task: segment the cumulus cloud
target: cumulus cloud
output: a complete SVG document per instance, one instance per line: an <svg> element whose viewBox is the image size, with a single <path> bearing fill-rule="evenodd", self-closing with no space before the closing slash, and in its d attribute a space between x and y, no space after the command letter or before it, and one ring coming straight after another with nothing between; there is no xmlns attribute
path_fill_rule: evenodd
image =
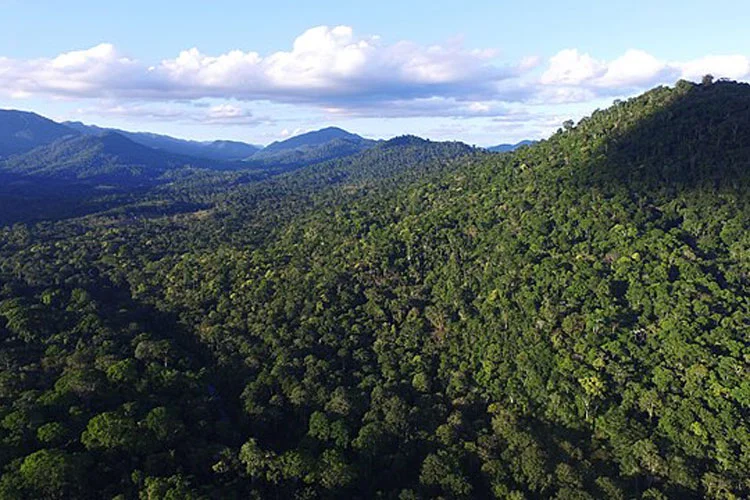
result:
<svg viewBox="0 0 750 500"><path fill-rule="evenodd" d="M141 70L137 62L118 54L114 46L106 43L88 49L63 53L52 59L17 60L6 58L0 60L0 83L7 93L28 95L41 94L52 95L57 97L64 96L96 97L110 94L121 95L133 82L131 78Z"/></svg>
<svg viewBox="0 0 750 500"><path fill-rule="evenodd" d="M206 55L196 48L183 51L176 57L149 66L121 55L111 44L102 44L90 49L64 53L54 58L23 61L4 58L1 62L0 84L6 93L20 92L78 98L116 96L136 99L197 99L211 97L313 103L412 97L423 98L438 95L490 95L494 82L515 76L518 68L493 64L494 50L467 50L458 42L443 45L423 46L404 41L385 45L378 36L356 37L352 28L319 26L308 30L295 40L290 51L273 53L264 57L258 53L235 50L216 56Z"/></svg>
<svg viewBox="0 0 750 500"><path fill-rule="evenodd" d="M659 84L672 83L679 79L697 80L707 73L711 73L715 76L736 79L745 79L750 77L750 58L741 55L719 56L709 56L694 60L683 62L661 60L644 51L632 49L627 51L621 56L610 61L598 60L575 49L565 49L550 58L548 66L539 79L541 85L535 99L552 103L573 102L582 102L604 96L624 94L643 89Z"/></svg>
<svg viewBox="0 0 750 500"><path fill-rule="evenodd" d="M606 65L587 54L581 54L575 49L564 49L549 59L549 68L542 75L540 79L541 83L547 85L579 85L585 82L602 76L606 70Z"/></svg>
<svg viewBox="0 0 750 500"><path fill-rule="evenodd" d="M111 44L104 43L88 49L66 52L51 58L23 60L0 56L0 94L13 98L40 96L68 99L97 99L117 102L129 113L140 112L147 116L166 112L157 105L177 101L199 102L208 99L228 101L204 112L200 119L208 123L254 123L259 119L243 107L229 103L261 101L308 105L332 114L360 117L411 117L415 116L492 117L507 115L513 104L555 104L590 101L597 98L624 95L662 83L672 83L679 78L698 79L706 73L738 79L750 77L750 59L742 55L707 56L687 61L667 61L641 50L630 50L611 60L603 60L573 48L562 50L545 61L535 55L500 63L497 50L466 48L460 39L433 45L422 45L407 41L388 43L377 36L359 36L349 26L317 26L306 31L295 39L288 50L263 55L255 51L233 50L217 55L206 54L197 48L186 49L172 58L149 63L128 57Z"/></svg>
<svg viewBox="0 0 750 500"><path fill-rule="evenodd" d="M695 80L700 79L703 75L710 74L719 77L724 77L737 80L747 78L750 74L750 58L738 55L731 55L729 56L707 56L691 61L680 63L676 63L675 67L679 69L684 78Z"/></svg>

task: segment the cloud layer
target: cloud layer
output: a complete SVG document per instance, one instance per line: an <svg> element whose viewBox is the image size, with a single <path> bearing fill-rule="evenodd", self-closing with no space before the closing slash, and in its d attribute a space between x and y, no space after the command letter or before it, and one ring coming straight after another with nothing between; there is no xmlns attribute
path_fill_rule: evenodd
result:
<svg viewBox="0 0 750 500"><path fill-rule="evenodd" d="M107 104L85 108L78 108L77 113L83 115L90 115L113 116L127 118L135 118L159 121L198 123L209 125L228 125L255 126L265 124L273 124L277 121L267 116L257 116L251 111L242 106L229 103L210 105L178 106L159 103L133 104L125 103L123 104Z"/></svg>
<svg viewBox="0 0 750 500"><path fill-rule="evenodd" d="M89 49L64 53L52 58L21 60L0 56L0 93L11 97L46 96L67 99L106 99L130 113L155 114L154 102L197 101L204 99L304 104L344 116L383 117L494 117L512 114L514 104L548 104L582 102L601 97L625 95L660 83L672 83L680 78L699 79L703 74L740 79L750 78L750 59L743 55L711 55L688 61L664 61L642 50L630 50L609 62L572 49L562 50L544 62L534 55L515 62L499 62L497 50L467 48L459 41L427 46L405 41L387 44L376 36L356 36L352 28L319 26L308 30L295 39L290 50L263 55L258 52L235 50L214 57L194 48L183 51L175 57L151 64L128 57L110 44L101 44ZM257 119L241 106L226 103L204 113L203 118L218 123L254 123Z"/></svg>
<svg viewBox="0 0 750 500"><path fill-rule="evenodd" d="M734 79L744 79L750 77L750 58L740 55L718 56L709 56L682 62L663 61L644 51L630 49L621 56L609 62L595 59L587 54L582 54L574 49L565 49L550 58L548 67L539 80L542 85L558 89L571 88L586 91L593 95L610 95L637 90L663 83L672 83L681 78L691 80L696 80L707 74Z"/></svg>
<svg viewBox="0 0 750 500"><path fill-rule="evenodd" d="M493 83L516 75L519 69L490 63L496 53L490 50L466 50L458 43L423 47L410 42L399 42L388 46L375 36L356 38L351 28L345 26L331 27L319 26L308 30L297 38L289 52L277 52L264 57L257 53L234 50L218 56L205 55L196 48L183 51L176 57L150 66L124 56L111 44L104 44L85 50L63 53L52 59L20 60L0 58L0 85L13 95L44 94L66 97L116 97L150 99L232 98L242 100L268 100L286 102L336 103L361 100L417 98L454 95L491 95Z"/></svg>

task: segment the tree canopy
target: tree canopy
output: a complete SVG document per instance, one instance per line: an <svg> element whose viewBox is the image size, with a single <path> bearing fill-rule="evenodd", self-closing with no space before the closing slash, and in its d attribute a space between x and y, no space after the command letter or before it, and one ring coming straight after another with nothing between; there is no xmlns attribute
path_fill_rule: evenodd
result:
<svg viewBox="0 0 750 500"><path fill-rule="evenodd" d="M750 495L750 197L750 86L729 81L660 87L569 124L547 140L504 154L483 152L458 143L435 143L408 136L380 143L360 153L273 176L254 176L246 172L199 172L83 207L70 198L70 212L31 216L20 209L0 230L0 498L744 498Z"/></svg>

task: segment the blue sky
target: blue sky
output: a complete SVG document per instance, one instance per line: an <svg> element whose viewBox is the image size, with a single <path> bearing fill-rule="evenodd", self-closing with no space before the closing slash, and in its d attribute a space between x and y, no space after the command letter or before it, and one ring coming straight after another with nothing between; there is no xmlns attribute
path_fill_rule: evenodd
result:
<svg viewBox="0 0 750 500"><path fill-rule="evenodd" d="M741 80L750 79L750 36L745 25L750 17L750 2L730 1L531 1L524 2L370 1L244 1L118 2L68 1L64 3L34 0L0 0L0 107L31 110L50 117L201 139L228 138L261 144L326 125L337 125L373 138L412 133L436 139L459 139L479 146L545 136L557 128L564 119L580 117L619 98L680 78L696 79L706 72Z"/></svg>

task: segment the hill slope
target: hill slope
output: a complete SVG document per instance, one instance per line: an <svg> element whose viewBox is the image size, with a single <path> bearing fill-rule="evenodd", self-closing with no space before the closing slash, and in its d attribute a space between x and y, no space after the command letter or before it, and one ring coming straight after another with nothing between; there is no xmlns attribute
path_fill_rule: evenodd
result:
<svg viewBox="0 0 750 500"><path fill-rule="evenodd" d="M149 183L155 181L167 172L189 166L201 168L236 168L236 165L172 154L150 148L136 143L118 133L108 132L101 135L83 135L67 137L24 154L6 160L0 164L0 168L16 174L43 176L49 178L87 180L99 182L126 183Z"/></svg>
<svg viewBox="0 0 750 500"><path fill-rule="evenodd" d="M351 453L336 455L347 474L338 488L343 496L416 488L424 496L484 497L518 491L530 496L608 497L663 494L669 497L721 497L728 492L745 496L749 438L744 416L748 406L747 363L742 354L750 321L750 263L747 259L750 179L750 87L727 83L699 87L682 81L674 89L659 88L593 116L539 144L507 156L480 158L440 179L338 205L334 203L296 218L253 255L257 275L225 254L219 259L229 275L245 268L259 282L256 287L241 279L230 290L233 310L252 311L248 341L241 335L225 334L224 340L266 362L248 370L242 404L259 419L299 430L280 441L271 433L253 433L241 455L255 475L282 465L288 453L318 461L344 447L316 426L341 422L349 430ZM190 319L217 315L201 328L243 328L231 313L200 305L192 291L166 299ZM174 280L189 267L211 292L210 274L199 274L220 265L218 259L211 264L181 264L166 274ZM309 356L326 363L326 382L314 382L310 371L288 372L285 367L311 363ZM420 471L400 480L387 465L397 456L402 470ZM292 479L267 490L298 489ZM270 399L285 400L281 417ZM299 407L309 408L300 422L296 416ZM277 456L259 464L253 456ZM307 449L311 435L320 448ZM327 404L334 397L346 409ZM324 390L320 399L307 391Z"/></svg>
<svg viewBox="0 0 750 500"><path fill-rule="evenodd" d="M353 142L360 142L365 140L358 135L354 134L337 127L328 127L326 128L301 134L282 141L275 142L263 148L261 155L273 154L302 147L309 147L320 146L334 140L345 140Z"/></svg>
<svg viewBox="0 0 750 500"><path fill-rule="evenodd" d="M0 324L6 348L2 376L3 493L10 497L143 496L398 498L742 498L750 495L749 369L747 356L750 298L750 86L731 83L698 86L682 81L673 88L659 88L599 112L543 142L501 156L404 136L357 155L316 165L230 193L208 211L123 222L97 218L55 225L6 228L0 241Z"/></svg>
<svg viewBox="0 0 750 500"><path fill-rule="evenodd" d="M285 165L291 167L315 163L348 156L365 150L375 145L377 141L369 140L335 127L330 127L321 130L305 133L280 142L274 142L256 153L246 160L250 162L271 165Z"/></svg>
<svg viewBox="0 0 750 500"><path fill-rule="evenodd" d="M26 152L42 145L48 144L66 136L79 135L75 131L55 122L33 113L11 110L0 110L0 158Z"/></svg>
<svg viewBox="0 0 750 500"><path fill-rule="evenodd" d="M76 122L64 122L65 126L87 135L99 135L109 132L117 133L129 139L138 144L162 151L179 155L223 161L238 161L244 159L261 149L256 146L242 142L221 140L201 142L180 139L164 135L142 132L132 132L116 129L103 128Z"/></svg>

